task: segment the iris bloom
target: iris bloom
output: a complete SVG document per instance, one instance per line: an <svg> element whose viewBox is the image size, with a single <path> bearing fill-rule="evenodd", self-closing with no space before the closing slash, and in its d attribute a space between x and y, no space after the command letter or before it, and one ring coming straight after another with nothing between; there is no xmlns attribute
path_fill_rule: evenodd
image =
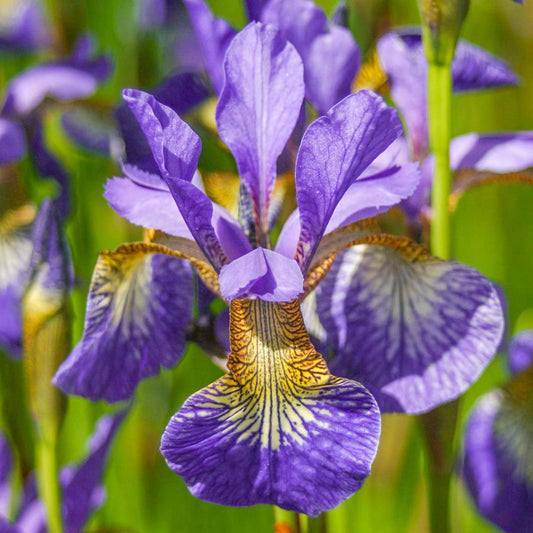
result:
<svg viewBox="0 0 533 533"><path fill-rule="evenodd" d="M483 516L508 533L525 533L530 530L533 522L533 386L533 331L529 330L517 334L511 341L509 348L509 366L514 377L508 384L481 397L474 406L467 424L464 447L464 464L463 473L467 487L473 498L476 506Z"/></svg>
<svg viewBox="0 0 533 533"><path fill-rule="evenodd" d="M427 63L419 30L408 29L401 31L388 33L379 40L377 50L380 64L385 72L390 88L391 97L398 108L405 123L405 136L389 149L385 160L388 165L391 160L401 162L409 160L421 161L421 180L416 192L401 205L412 222L418 224L420 215L429 214L429 197L433 176L433 157L429 155L427 115ZM491 134L469 133L452 139L450 146L450 168L459 175L463 171L477 177L475 181L499 178L490 173L508 173L522 170L533 165L533 131ZM492 56L480 48L460 40L452 66L453 92L462 92L517 84L518 79L504 62ZM454 192L461 193L468 183L457 179ZM475 171L486 171L483 175Z"/></svg>
<svg viewBox="0 0 533 533"><path fill-rule="evenodd" d="M81 464L63 467L59 475L62 488L62 514L65 533L79 533L82 529L92 512L102 505L105 499L105 491L101 484L101 480L109 448L126 412L120 412L115 414L105 416L100 419L88 445L88 455ZM20 504L17 510L14 523L9 523L8 516L11 506L11 499L16 497L11 492L11 471L13 467L13 455L7 440L0 432L0 530L4 533L43 533L46 529L46 516L44 506L38 498L35 479L32 474L26 481Z"/></svg>
<svg viewBox="0 0 533 533"><path fill-rule="evenodd" d="M459 395L475 379L493 355L503 331L501 308L493 286L475 270L433 258L417 245L401 237L370 235L361 220L383 212L411 194L419 180L416 164L394 165L376 174L369 170L373 161L402 134L397 112L368 90L349 95L306 129L298 152L295 171L297 209L284 226L274 247L271 238L271 200L276 178L276 163L298 119L305 92L303 62L294 48L274 27L253 22L234 38L225 56L225 81L215 115L220 136L235 157L241 180L239 221L204 194L196 170L201 147L200 139L174 111L144 91L124 90L124 97L146 136L160 174L156 175L125 164L126 178L114 178L106 185L106 197L115 210L133 222L150 228L150 242L123 245L115 251L101 253L92 279L83 338L55 376L54 382L68 393L114 401L128 398L140 380L157 372L160 365L171 366L179 360L191 314L191 271L179 257L191 261L205 284L230 305L230 350L227 375L190 397L167 425L160 448L171 468L182 476L195 496L226 505L274 504L314 516L337 505L361 487L375 455L380 431L380 414L373 396L360 383L331 375L325 361L309 341L299 304L320 283L339 251L359 242L363 254L356 263L364 266L358 311L379 320L361 324L361 336L376 341L375 359L367 364L388 378L397 396L418 397L418 411ZM352 315L339 313L336 320L350 322Z"/></svg>
<svg viewBox="0 0 533 533"><path fill-rule="evenodd" d="M110 62L103 56L93 57L93 44L88 38L81 40L69 58L31 67L13 78L8 85L0 114L0 167L17 163L27 152L41 177L54 178L60 186L60 192L56 204L63 220L69 212L70 206L69 178L62 164L48 149L45 144L42 120L43 102L48 99L67 101L90 96L110 73ZM36 210L30 205L9 205L0 205L0 344L10 356L16 357L20 354L21 334L20 302L29 279L30 269L32 221Z"/></svg>

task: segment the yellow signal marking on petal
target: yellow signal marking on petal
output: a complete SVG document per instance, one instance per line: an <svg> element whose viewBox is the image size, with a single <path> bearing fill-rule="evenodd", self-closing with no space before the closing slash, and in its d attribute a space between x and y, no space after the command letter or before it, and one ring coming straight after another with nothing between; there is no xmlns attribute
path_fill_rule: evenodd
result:
<svg viewBox="0 0 533 533"><path fill-rule="evenodd" d="M236 431L241 433L240 440L260 438L261 447L276 450L282 445L282 435L290 435L293 440L301 443L308 436L305 423L314 419L314 415L302 398L316 396L321 387L332 380L323 357L316 352L307 334L297 298L290 302L265 302L261 300L249 300L237 299L232 301L230 311L230 328L231 352L228 363L230 374L226 378L241 388L241 394L254 398L247 405L247 411ZM260 416L249 416L255 411L261 411Z"/></svg>
<svg viewBox="0 0 533 533"><path fill-rule="evenodd" d="M480 171L469 168L464 168L455 172L454 177L453 189L449 199L449 204L450 210L454 211L462 197L472 188L487 185L494 183L519 184L533 185L533 172L529 171L524 171L504 173L497 173L486 171Z"/></svg>
<svg viewBox="0 0 533 533"><path fill-rule="evenodd" d="M211 291L222 298L219 286L218 275L196 242L183 238L169 235L157 230L149 230L147 236L150 242L147 246L157 246L162 250L156 253L163 253L190 261L197 271L202 280Z"/></svg>
<svg viewBox="0 0 533 533"><path fill-rule="evenodd" d="M438 261L438 259L432 256L425 248L405 237L381 233L377 234L370 233L376 229L376 223L372 218L368 220L346 226L328 234L321 241L305 275L304 284L304 292L301 299L311 292L322 280L329 270L338 253L352 246L366 244L383 246L397 251L406 259L411 262L422 261Z"/></svg>

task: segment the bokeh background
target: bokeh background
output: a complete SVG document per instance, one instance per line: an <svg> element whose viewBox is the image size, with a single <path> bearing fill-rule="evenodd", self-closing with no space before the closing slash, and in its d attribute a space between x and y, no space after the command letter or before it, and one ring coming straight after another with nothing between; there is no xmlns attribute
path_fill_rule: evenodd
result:
<svg viewBox="0 0 533 533"><path fill-rule="evenodd" d="M273 514L270 506L236 509L201 502L190 495L182 480L167 468L158 450L160 436L170 416L190 394L217 378L223 372L196 348L191 347L178 367L141 383L132 410L113 447L106 476L107 501L89 522L89 532L100 528L137 533L206 532L272 532ZM49 0L43 4L54 39L54 48L35 54L0 54L0 98L9 79L28 66L66 53L78 37L87 31L96 39L98 50L111 56L115 66L112 76L90 101L107 118L112 107L119 103L121 90L126 87L150 89L165 75L194 63L194 48L184 52L175 42L187 39L186 16L184 12L169 23L141 29L139 20L142 4L128 0ZM508 301L508 335L533 325L533 191L525 185L493 185L474 188L461 199L453 219L453 247L455 259L475 267L503 287ZM493 132L533 129L533 1L525 0L523 7L508 0L473 0L461 37L505 59L521 78L521 86L455 96L453 103L453 135L471 132ZM360 492L328 515L330 531L397 533L428 531L422 440L416 417L385 415L379 453L372 474ZM122 243L142 238L141 230L120 219L101 197L106 179L121 172L109 158L82 150L69 140L60 126L60 114L51 108L46 117L46 134L51 149L61 158L72 178L74 210L67 226L77 278L73 298L75 342L81 337L87 291L98 251L113 248ZM364 53L370 51L377 38L391 27L419 23L416 0L351 0L350 24ZM97 418L110 407L71 397L61 440L61 455L64 463L79 459ZM487 532L496 530L477 515L460 481L455 479L452 492L453 530L457 532ZM503 359L499 355L461 401L458 449L465 417L478 396L508 378ZM246 22L241 0L208 0L214 12L241 28ZM32 168L21 165L21 176L35 201L50 192L51 185L31 178ZM0 26L8 21L18 3L11 0L0 0ZM211 155L203 156L202 165L232 165L215 148ZM319 0L328 14L336 6L336 0Z"/></svg>

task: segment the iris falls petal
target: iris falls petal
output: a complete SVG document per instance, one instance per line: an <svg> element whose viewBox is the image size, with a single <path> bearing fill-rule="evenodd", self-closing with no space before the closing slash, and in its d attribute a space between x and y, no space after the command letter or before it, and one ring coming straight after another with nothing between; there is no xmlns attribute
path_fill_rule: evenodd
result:
<svg viewBox="0 0 533 533"><path fill-rule="evenodd" d="M503 331L503 314L497 292L491 283L474 269L457 263L444 262L431 256L419 246L404 238L387 237L388 243L355 246L339 257L318 289L318 310L332 347L339 351L329 366L338 375L359 380L373 392L382 410L421 413L458 396L478 377L497 350Z"/></svg>
<svg viewBox="0 0 533 533"><path fill-rule="evenodd" d="M533 519L533 370L531 367L517 377L502 390L497 390L482 397L476 404L468 422L465 439L464 468L463 473L467 486L479 511L488 519L508 533L526 533L531 530Z"/></svg>
<svg viewBox="0 0 533 533"><path fill-rule="evenodd" d="M182 260L143 250L143 245L124 245L113 252L102 252L96 265L89 293L83 338L59 369L53 382L67 393L80 395L95 400L100 398L112 403L130 397L139 381L159 372L160 365L170 368L180 359L185 343L185 329L191 317L192 297L192 275L189 265Z"/></svg>
<svg viewBox="0 0 533 533"><path fill-rule="evenodd" d="M314 516L337 505L360 488L369 471L376 452L380 429L379 411L372 396L360 384L330 375L324 360L314 349L306 332L297 299L286 303L265 302L260 300L234 300L231 305L230 328L232 352L228 363L229 373L189 398L169 422L162 439L161 450L170 467L183 477L191 492L197 497L221 504L239 506L267 503Z"/></svg>

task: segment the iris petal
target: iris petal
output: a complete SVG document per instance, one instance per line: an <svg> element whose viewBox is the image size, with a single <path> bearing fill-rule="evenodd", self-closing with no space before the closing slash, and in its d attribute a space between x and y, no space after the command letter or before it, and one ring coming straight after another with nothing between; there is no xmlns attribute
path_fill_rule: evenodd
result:
<svg viewBox="0 0 533 533"><path fill-rule="evenodd" d="M305 329L297 300L286 303L274 303L257 300L233 300L231 307L230 330L232 349L228 365L230 372L219 380L190 397L169 422L162 439L161 450L170 467L184 478L191 492L197 497L221 504L239 506L268 503L314 516L337 505L361 487L375 455L380 431L379 411L371 395L360 384L330 375L324 360L313 348Z"/></svg>
<svg viewBox="0 0 533 533"><path fill-rule="evenodd" d="M356 245L340 256L320 286L317 300L321 320L337 355L330 365L337 375L359 380L372 391L383 411L424 412L459 395L478 377L497 350L503 331L503 314L497 292L490 282L474 269L455 263L443 262L431 256L419 246L405 238L389 237L380 245Z"/></svg>
<svg viewBox="0 0 533 533"><path fill-rule="evenodd" d="M185 329L191 317L192 295L192 275L189 267L185 262L175 258L151 252L147 245L123 245L114 252L102 252L95 267L88 300L83 338L59 369L53 382L67 393L80 395L95 400L100 398L112 403L130 397L139 381L159 372L160 365L170 368L176 364L182 353L185 343Z"/></svg>

